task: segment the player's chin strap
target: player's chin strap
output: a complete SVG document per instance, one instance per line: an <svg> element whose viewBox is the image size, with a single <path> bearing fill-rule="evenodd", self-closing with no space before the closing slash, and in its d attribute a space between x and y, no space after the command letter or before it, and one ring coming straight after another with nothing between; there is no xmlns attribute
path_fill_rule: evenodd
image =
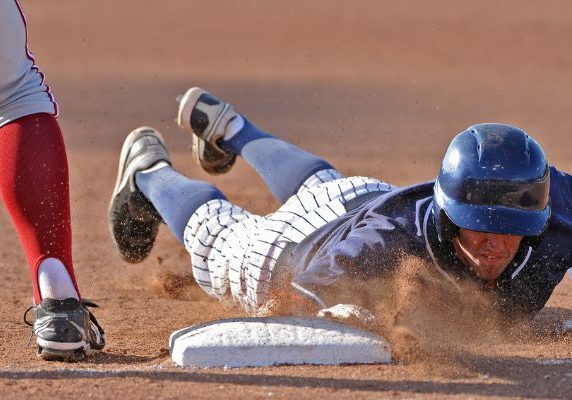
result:
<svg viewBox="0 0 572 400"><path fill-rule="evenodd" d="M528 246L527 254L522 262L511 275L511 280L513 279L520 273L527 263L531 255L533 249L532 246Z"/></svg>
<svg viewBox="0 0 572 400"><path fill-rule="evenodd" d="M423 223L423 233L425 244L434 266L436 267L437 271L456 287L458 290L462 290L458 283L448 274L441 268L436 259L433 252L428 239L427 230L428 221L430 216L433 205L433 201L428 205L428 206L424 216Z"/></svg>

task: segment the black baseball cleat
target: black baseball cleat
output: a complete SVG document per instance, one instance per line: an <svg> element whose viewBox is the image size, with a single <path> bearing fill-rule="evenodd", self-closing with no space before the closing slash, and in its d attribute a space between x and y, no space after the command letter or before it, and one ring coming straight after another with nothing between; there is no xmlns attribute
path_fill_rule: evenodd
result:
<svg viewBox="0 0 572 400"><path fill-rule="evenodd" d="M46 298L38 305L29 308L24 315L24 322L33 328L33 333L36 337L38 355L45 360L56 361L79 361L85 358L87 354L104 349L105 343L105 336L104 331L87 307L99 307L94 303L85 299L80 301L74 298L70 298L63 300L58 300ZM34 323L27 322L27 314L31 309L33 313Z"/></svg>
<svg viewBox="0 0 572 400"><path fill-rule="evenodd" d="M121 151L117 179L109 207L109 228L114 245L123 259L130 263L138 263L144 260L152 250L162 219L154 207L137 187L135 180L135 174L140 171L146 170L161 162L171 165L171 161L163 139L159 132L149 127L140 127L131 132L126 138Z"/></svg>
<svg viewBox="0 0 572 400"><path fill-rule="evenodd" d="M230 170L236 160L236 155L226 152L219 147L217 142L224 137L227 124L239 115L231 105L216 98L202 88L193 87L180 97L177 121L180 127L189 130L193 133L193 140L192 153L193 157L205 171L211 174L222 174Z"/></svg>

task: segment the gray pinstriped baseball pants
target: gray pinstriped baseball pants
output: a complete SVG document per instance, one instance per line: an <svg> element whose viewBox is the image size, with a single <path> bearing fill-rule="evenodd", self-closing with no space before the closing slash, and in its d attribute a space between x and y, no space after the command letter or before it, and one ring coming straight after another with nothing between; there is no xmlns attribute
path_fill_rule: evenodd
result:
<svg viewBox="0 0 572 400"><path fill-rule="evenodd" d="M308 178L301 186L296 194L292 196L274 213L266 216L254 215L226 200L214 199L200 206L189 220L184 233L185 247L191 256L193 276L200 287L208 294L222 300L232 299L242 305L248 313L253 313L268 300L271 278L277 259L287 243L298 243L318 228L346 213L344 205L347 201L366 193L378 191L392 191L395 187L376 179L364 177L353 177L343 178L339 171L332 169L319 171Z"/></svg>

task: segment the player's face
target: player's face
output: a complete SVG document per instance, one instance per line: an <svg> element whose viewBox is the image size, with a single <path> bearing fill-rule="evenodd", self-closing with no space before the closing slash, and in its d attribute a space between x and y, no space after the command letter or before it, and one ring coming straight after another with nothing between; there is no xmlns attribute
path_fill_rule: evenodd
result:
<svg viewBox="0 0 572 400"><path fill-rule="evenodd" d="M460 228L459 234L453 241L457 257L480 278L490 281L496 279L505 269L514 257L522 240L522 236L506 235L473 231Z"/></svg>

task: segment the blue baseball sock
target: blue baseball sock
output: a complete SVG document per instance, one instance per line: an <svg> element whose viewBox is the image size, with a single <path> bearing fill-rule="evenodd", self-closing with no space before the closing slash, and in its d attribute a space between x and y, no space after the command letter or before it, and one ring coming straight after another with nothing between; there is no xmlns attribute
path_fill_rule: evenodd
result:
<svg viewBox="0 0 572 400"><path fill-rule="evenodd" d="M243 117L244 121L244 126L227 140L221 140L218 145L224 150L242 156L255 170L263 179L273 195L283 203L291 196L297 192L304 181L315 173L321 170L333 168L329 163L293 145L275 137L266 132L260 130Z"/></svg>
<svg viewBox="0 0 572 400"><path fill-rule="evenodd" d="M159 169L153 169L136 173L135 180L138 188L153 205L169 228L179 241L184 244L184 232L187 222L195 211L203 204L214 199L226 199L223 193L213 185L197 180L192 180L180 174L168 165Z"/></svg>

